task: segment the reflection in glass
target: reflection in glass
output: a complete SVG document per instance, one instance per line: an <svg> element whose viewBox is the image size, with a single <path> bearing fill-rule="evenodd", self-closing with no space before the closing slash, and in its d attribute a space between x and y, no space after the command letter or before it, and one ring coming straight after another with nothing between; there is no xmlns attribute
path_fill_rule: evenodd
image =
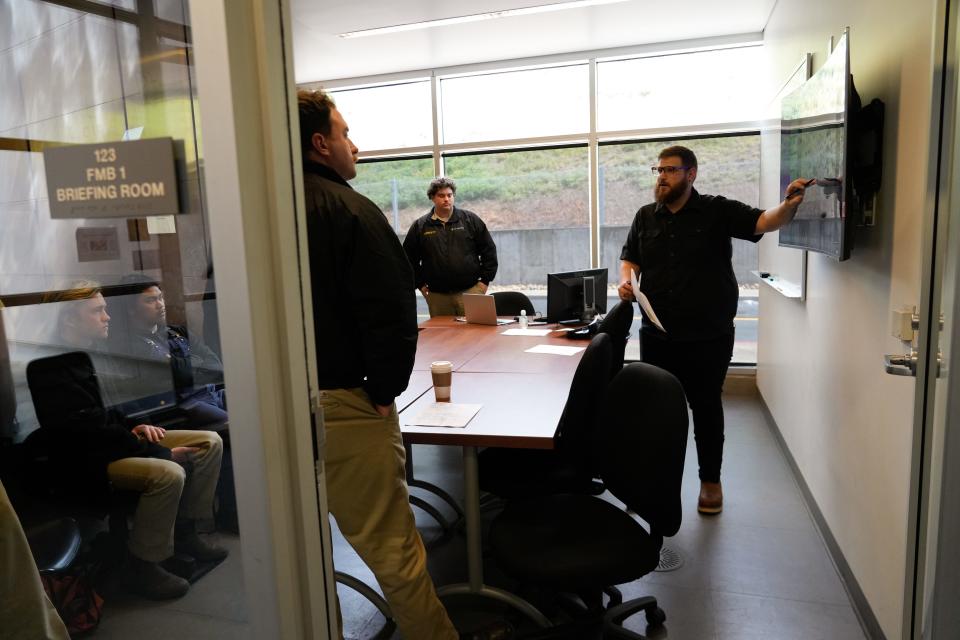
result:
<svg viewBox="0 0 960 640"><path fill-rule="evenodd" d="M162 568L196 579L223 557L216 540L237 551L236 518L213 277L207 229L193 71L188 56L188 5L180 0L110 2L125 11L98 10L97 3L54 3L31 0L0 0L0 137L8 141L0 151L0 439L6 470L16 469L11 487L4 481L13 502L28 519L44 514L83 517L84 547L103 568L95 587L110 597L97 637L128 637L129 629L153 626L161 619L182 629L184 638L243 632L246 615L239 554L234 553L219 567L218 606L203 606L212 581L171 579L153 564L171 554L174 537L183 558ZM100 142L173 137L182 210L167 226L145 218L51 219L41 150L45 144ZM145 484L131 479L139 474L107 468L126 459L185 471L191 482L168 500L160 526L144 523ZM165 316L144 335L145 323L135 325L123 299L143 295L123 282L132 273L156 284L165 297ZM144 608L142 599L118 596L130 591L151 597L184 597L180 605L203 613L205 622L184 624L173 611ZM150 442L145 426L167 428L161 444ZM131 348L146 335L155 339L154 354ZM67 490L91 481L99 492L72 496ZM128 506L115 501L117 488L134 490ZM195 538L197 524L204 533L218 530L218 538ZM49 463L57 452L64 454L64 464ZM44 393L45 381L54 383L52 394ZM104 516L111 510L118 514L109 524Z"/></svg>

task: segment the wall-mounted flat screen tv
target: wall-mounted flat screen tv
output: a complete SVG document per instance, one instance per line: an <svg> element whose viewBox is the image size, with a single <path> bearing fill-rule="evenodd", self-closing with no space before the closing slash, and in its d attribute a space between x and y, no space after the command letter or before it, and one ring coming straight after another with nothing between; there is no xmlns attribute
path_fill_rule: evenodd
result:
<svg viewBox="0 0 960 640"><path fill-rule="evenodd" d="M850 73L849 52L849 32L845 32L821 69L782 100L780 184L782 194L793 180L800 177L816 180L806 190L804 199L793 221L779 231L779 245L805 249L822 253L839 260L849 259L852 246L852 237L858 206L852 189L850 163L850 131L851 117L859 108L859 99L855 91Z"/></svg>

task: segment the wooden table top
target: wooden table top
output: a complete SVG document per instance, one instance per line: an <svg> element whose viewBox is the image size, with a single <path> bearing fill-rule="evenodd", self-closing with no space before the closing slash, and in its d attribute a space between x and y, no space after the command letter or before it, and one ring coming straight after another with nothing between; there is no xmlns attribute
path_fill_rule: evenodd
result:
<svg viewBox="0 0 960 640"><path fill-rule="evenodd" d="M505 446L521 448L552 448L554 435L568 395L570 384L583 351L571 356L548 354L526 353L526 349L541 344L586 347L588 342L568 340L563 332L554 331L546 336L504 336L503 332L518 325L491 326L460 323L448 316L424 322L418 338L417 364L408 389L398 400L401 428L408 443L471 446ZM456 403L478 403L484 406L465 428L423 427L408 424L434 400L428 365L434 360L450 360L453 364L452 401ZM556 329L555 324L531 328ZM426 392L417 392L430 384Z"/></svg>

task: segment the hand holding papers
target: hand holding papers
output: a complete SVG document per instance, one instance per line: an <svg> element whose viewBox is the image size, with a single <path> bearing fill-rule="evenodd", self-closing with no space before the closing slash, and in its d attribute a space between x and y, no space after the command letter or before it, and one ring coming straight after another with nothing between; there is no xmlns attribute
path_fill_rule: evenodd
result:
<svg viewBox="0 0 960 640"><path fill-rule="evenodd" d="M631 269L631 285L633 289L634 295L641 309L648 320L665 333L667 333L657 317L648 299L640 290L638 277L636 271Z"/></svg>
<svg viewBox="0 0 960 640"><path fill-rule="evenodd" d="M410 423L412 425L434 427L465 427L481 408L482 404L460 404L445 402L433 403L420 412Z"/></svg>

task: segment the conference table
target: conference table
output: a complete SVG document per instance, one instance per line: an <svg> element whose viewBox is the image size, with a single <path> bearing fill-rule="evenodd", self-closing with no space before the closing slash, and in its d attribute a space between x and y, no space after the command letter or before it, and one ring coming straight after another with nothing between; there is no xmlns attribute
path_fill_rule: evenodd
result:
<svg viewBox="0 0 960 640"><path fill-rule="evenodd" d="M559 325L533 326L529 329L551 329L547 336L503 335L506 330L520 328L517 324L493 326L461 323L452 317L437 317L421 323L414 371L407 390L396 399L405 444L429 444L461 447L463 453L464 505L469 582L444 586L438 589L439 597L468 594L492 598L515 608L542 626L549 626L549 620L533 606L515 594L483 584L479 478L478 473L478 447L499 447L551 449L573 376L587 342L568 340ZM428 427L415 425L418 416L434 402L429 363L445 359L453 364L451 402L483 405L466 427ZM582 348L576 354L531 353L526 350L540 345Z"/></svg>

